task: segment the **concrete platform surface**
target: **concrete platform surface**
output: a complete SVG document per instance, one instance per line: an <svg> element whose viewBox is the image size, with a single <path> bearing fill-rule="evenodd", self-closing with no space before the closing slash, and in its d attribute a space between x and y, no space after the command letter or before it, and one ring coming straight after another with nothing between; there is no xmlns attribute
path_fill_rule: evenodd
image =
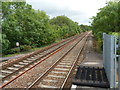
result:
<svg viewBox="0 0 120 90"><path fill-rule="evenodd" d="M86 51L87 49L85 59L83 61L80 65L81 66L97 67L103 67L103 63L102 54L95 52L93 45L93 41L94 39L92 34L91 34L88 39L87 46L87 47ZM70 90L109 90L109 87L108 89L104 88L95 87L81 86L74 86L76 85L72 86L72 89Z"/></svg>

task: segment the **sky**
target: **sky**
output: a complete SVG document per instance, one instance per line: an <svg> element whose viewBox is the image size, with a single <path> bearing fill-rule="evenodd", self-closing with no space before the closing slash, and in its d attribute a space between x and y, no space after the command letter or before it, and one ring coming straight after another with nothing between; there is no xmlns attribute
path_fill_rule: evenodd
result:
<svg viewBox="0 0 120 90"><path fill-rule="evenodd" d="M41 10L45 11L48 16L49 14L50 18L52 18L58 16L64 15L76 22L80 23L78 24L90 25L91 20L89 19L93 16L96 16L97 12L99 12L99 9L105 6L106 0L26 0L27 3L31 5L32 5L33 9L38 10L38 9Z"/></svg>

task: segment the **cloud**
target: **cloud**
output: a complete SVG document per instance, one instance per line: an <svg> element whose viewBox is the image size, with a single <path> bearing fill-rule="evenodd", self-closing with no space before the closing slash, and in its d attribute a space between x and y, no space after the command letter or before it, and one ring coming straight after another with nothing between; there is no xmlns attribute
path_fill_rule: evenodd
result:
<svg viewBox="0 0 120 90"><path fill-rule="evenodd" d="M92 18L90 17L95 16L98 11L98 9L104 6L105 6L105 0L37 0L31 1L33 0L27 0L27 3L31 5L32 5L33 8L37 10L37 9L42 10L44 10L51 18L57 16L64 15L68 17L74 21L78 22L79 24L83 23L81 24L89 24L90 19L88 18Z"/></svg>

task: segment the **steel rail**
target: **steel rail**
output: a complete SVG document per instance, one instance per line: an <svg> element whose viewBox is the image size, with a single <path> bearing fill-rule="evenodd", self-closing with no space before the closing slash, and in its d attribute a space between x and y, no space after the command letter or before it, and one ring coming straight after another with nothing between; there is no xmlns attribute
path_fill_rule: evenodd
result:
<svg viewBox="0 0 120 90"><path fill-rule="evenodd" d="M34 87L35 84L42 79L45 75L51 71L54 66L55 68L55 65L59 63L71 50L86 36L87 35L83 36L82 36L80 40L73 46L62 56L49 68L41 75L39 76L41 77L39 77L31 84L27 87L27 90L32 89L30 88Z"/></svg>
<svg viewBox="0 0 120 90"><path fill-rule="evenodd" d="M72 66L69 71L65 79L60 88L60 90L64 89L64 87L72 71L75 65L78 60L81 53L84 48L84 46L86 42L88 37L87 38L88 34L87 34L85 43L84 43L79 51L75 60L72 65Z"/></svg>
<svg viewBox="0 0 120 90"><path fill-rule="evenodd" d="M66 43L65 43L57 48L53 50L42 56L33 61L32 61L26 65L25 64L22 68L21 66L18 70L16 70L2 78L2 80L3 80L8 77L14 74L15 73L16 73L25 68L34 63L48 55L61 47L70 42L70 41ZM73 40L76 39L75 37Z"/></svg>
<svg viewBox="0 0 120 90"><path fill-rule="evenodd" d="M30 54L17 59L7 63L3 62L4 63L6 63L2 65L2 69L6 69L4 68L11 66L13 64L23 60L24 59L31 57L34 55L39 54L37 53L41 53L46 50L58 45L61 43L65 42L71 39L71 38L75 39L73 38L76 38L80 36L75 36L75 37L71 37L62 41L58 43L56 43L44 48L36 51Z"/></svg>
<svg viewBox="0 0 120 90"><path fill-rule="evenodd" d="M3 88L13 81L17 79L17 78L21 76L33 68L39 64L44 61L51 56L58 52L71 43L77 39L78 38L74 39L67 44L66 44L60 48L49 55L48 56L37 63L25 71L18 75L14 78L9 81L1 86L0 88Z"/></svg>

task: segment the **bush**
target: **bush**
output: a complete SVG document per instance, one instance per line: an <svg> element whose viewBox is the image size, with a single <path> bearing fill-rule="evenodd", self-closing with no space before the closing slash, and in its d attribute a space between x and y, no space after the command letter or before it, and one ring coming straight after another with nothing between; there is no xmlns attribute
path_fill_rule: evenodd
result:
<svg viewBox="0 0 120 90"><path fill-rule="evenodd" d="M20 51L27 51L33 48L30 46L25 45L21 45L20 47Z"/></svg>
<svg viewBox="0 0 120 90"><path fill-rule="evenodd" d="M10 44L9 40L7 38L6 40L6 35L4 34L0 34L0 44L1 52L0 53L5 54L7 49L8 49L8 48Z"/></svg>
<svg viewBox="0 0 120 90"><path fill-rule="evenodd" d="M27 51L31 49L33 47L25 45L21 45L20 47L13 48L7 51L8 54L12 54L17 53L23 51Z"/></svg>
<svg viewBox="0 0 120 90"><path fill-rule="evenodd" d="M11 49L7 51L8 54L12 54L20 52L20 48L18 47Z"/></svg>

